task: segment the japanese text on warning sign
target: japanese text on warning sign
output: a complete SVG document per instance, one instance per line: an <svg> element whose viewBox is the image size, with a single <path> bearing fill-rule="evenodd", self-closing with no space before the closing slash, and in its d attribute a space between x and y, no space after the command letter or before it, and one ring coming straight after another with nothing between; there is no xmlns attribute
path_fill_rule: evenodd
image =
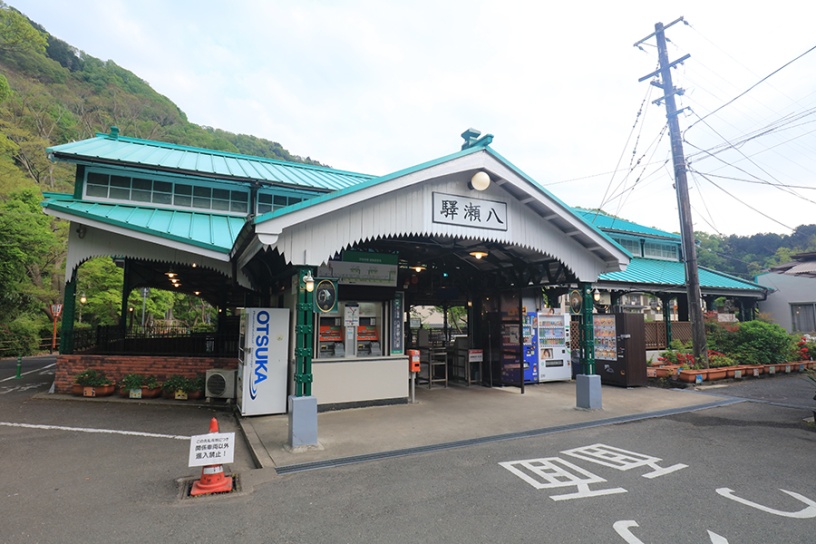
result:
<svg viewBox="0 0 816 544"><path fill-rule="evenodd" d="M235 433L210 433L208 434L191 436L188 467L233 463L235 444Z"/></svg>

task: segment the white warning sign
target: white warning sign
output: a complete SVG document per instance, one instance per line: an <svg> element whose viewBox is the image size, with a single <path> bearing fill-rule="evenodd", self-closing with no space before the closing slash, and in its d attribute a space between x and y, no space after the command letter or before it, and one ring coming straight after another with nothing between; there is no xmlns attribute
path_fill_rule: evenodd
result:
<svg viewBox="0 0 816 544"><path fill-rule="evenodd" d="M189 467L233 463L235 446L235 432L231 433L212 433L201 435L191 436L190 440Z"/></svg>

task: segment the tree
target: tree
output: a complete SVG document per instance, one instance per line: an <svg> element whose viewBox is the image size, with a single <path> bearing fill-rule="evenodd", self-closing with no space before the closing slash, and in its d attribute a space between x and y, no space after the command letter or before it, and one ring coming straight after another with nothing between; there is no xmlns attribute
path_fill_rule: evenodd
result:
<svg viewBox="0 0 816 544"><path fill-rule="evenodd" d="M31 52L43 54L46 50L47 40L45 36L33 27L25 16L0 1L0 52Z"/></svg>
<svg viewBox="0 0 816 544"><path fill-rule="evenodd" d="M41 194L32 188L10 193L0 204L0 230L3 234L3 240L0 244L0 312L3 316L4 321L10 321L12 317L26 313L40 313L53 298L51 291L51 277L55 263L63 250L51 226L51 219L42 213L40 206Z"/></svg>

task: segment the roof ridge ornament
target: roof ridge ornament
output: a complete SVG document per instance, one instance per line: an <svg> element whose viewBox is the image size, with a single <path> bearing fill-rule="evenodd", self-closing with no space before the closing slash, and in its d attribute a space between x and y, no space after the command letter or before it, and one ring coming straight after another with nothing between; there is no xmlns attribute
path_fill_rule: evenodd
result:
<svg viewBox="0 0 816 544"><path fill-rule="evenodd" d="M493 139L493 134L486 134L480 138L481 131L473 128L469 128L460 135L465 141L462 145L462 150L468 149L474 147L485 147L491 143Z"/></svg>
<svg viewBox="0 0 816 544"><path fill-rule="evenodd" d="M119 136L119 128L116 126L111 126L110 129L110 137L115 140L117 140Z"/></svg>

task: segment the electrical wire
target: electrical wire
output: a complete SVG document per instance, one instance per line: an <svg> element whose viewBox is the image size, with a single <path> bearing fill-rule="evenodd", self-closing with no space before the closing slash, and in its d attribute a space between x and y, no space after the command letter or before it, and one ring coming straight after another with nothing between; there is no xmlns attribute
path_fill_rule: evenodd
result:
<svg viewBox="0 0 816 544"><path fill-rule="evenodd" d="M815 50L816 50L816 46L815 45L793 59L787 62L767 75L733 98L699 119L699 120L686 128L686 132L695 126L697 123L702 121L720 111L745 95L760 85L792 64Z"/></svg>

